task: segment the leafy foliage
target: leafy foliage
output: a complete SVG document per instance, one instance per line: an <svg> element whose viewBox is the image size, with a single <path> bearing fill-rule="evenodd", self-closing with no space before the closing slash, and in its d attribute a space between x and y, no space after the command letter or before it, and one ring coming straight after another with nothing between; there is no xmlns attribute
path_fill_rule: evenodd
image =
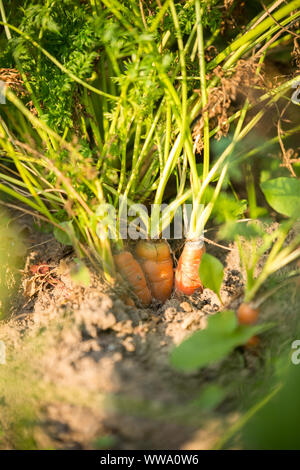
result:
<svg viewBox="0 0 300 470"><path fill-rule="evenodd" d="M33 2L22 9L23 16L18 26L20 30L28 35L59 60L68 69L81 78L87 78L91 76L95 61L98 57L97 48L99 44L99 34L97 34L94 22L87 5L71 0L54 0L43 2ZM12 40L8 44L8 49L14 58L22 68L23 73L27 75L37 102L42 104L43 118L52 128L61 131L73 125L74 99L75 93L78 92L76 83L60 70L25 38L15 33ZM3 56L7 56L7 51L4 51Z"/></svg>
<svg viewBox="0 0 300 470"><path fill-rule="evenodd" d="M220 299L220 289L223 281L224 275L224 269L222 263L215 257L205 252L202 256L201 262L199 268L199 275L202 282L204 286L210 289L215 292Z"/></svg>
<svg viewBox="0 0 300 470"><path fill-rule="evenodd" d="M180 370L188 371L192 371L206 366L222 359L236 348L236 347L246 343L253 335L268 330L272 325L268 324L252 326L238 325L235 312L227 310L213 316L209 317L207 328L202 331L198 331L179 345L173 352L171 358L171 362L173 366Z"/></svg>
<svg viewBox="0 0 300 470"><path fill-rule="evenodd" d="M261 187L268 202L272 208L278 212L287 216L291 217L299 215L300 201L300 180L292 178L281 177L274 179L265 181L261 183Z"/></svg>

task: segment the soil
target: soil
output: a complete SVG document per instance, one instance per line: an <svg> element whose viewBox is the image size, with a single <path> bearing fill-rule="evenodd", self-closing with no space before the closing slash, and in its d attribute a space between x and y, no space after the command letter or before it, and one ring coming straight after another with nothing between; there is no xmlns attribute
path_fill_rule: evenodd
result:
<svg viewBox="0 0 300 470"><path fill-rule="evenodd" d="M263 361L260 348L253 351L236 351L230 359L195 373L180 373L171 367L169 357L173 348L194 331L205 328L208 317L223 309L216 295L208 289L191 297L178 297L174 294L164 305L154 305L149 308L135 308L125 305L116 292L91 270L91 283L87 288L74 282L71 275L74 255L69 247L62 246L51 236L32 230L30 219L25 216L22 223L26 230L28 253L19 292L15 297L10 315L0 327L0 338L6 343L8 355L7 368L11 357L19 396L15 399L21 410L21 417L10 416L5 424L0 413L0 427L4 428L5 436L0 442L2 448L25 448L85 449L98 448L137 449L210 449L229 425L238 419L243 398L243 382L252 380ZM225 307L237 308L242 298L243 276L240 271L238 251L234 244L223 248L207 243L207 251L217 256L225 264L225 277L221 294ZM197 399L206 385L216 382L228 389L234 374L235 386L224 401L208 414L197 405ZM16 437L19 428L17 419L24 421L24 408L26 404L33 409L26 435L20 443ZM294 318L300 303L293 287L287 301L283 300L286 314ZM271 299L264 308L263 320L280 316L281 304ZM283 332L288 338L294 325L284 321ZM43 263L48 268L37 271L31 267ZM271 334L269 342L276 344L276 334ZM28 376L30 385L28 393L24 383ZM175 256L177 244L173 243ZM4 397L4 404L11 398Z"/></svg>

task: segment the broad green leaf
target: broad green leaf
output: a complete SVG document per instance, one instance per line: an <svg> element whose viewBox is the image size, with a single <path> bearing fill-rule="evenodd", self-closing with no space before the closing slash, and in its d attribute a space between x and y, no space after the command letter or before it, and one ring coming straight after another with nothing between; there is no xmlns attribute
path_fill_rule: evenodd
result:
<svg viewBox="0 0 300 470"><path fill-rule="evenodd" d="M59 224L61 228L55 227L53 232L55 237L61 244L66 245L72 245L72 237L74 233L74 230L71 221L67 221Z"/></svg>
<svg viewBox="0 0 300 470"><path fill-rule="evenodd" d="M227 310L208 318L208 325L206 329L195 333L174 349L171 355L171 364L176 368L183 371L192 371L201 368L218 361L224 358L238 346L245 344L251 337L268 329L274 326L274 324L267 324L251 326L243 325L238 325L235 312Z"/></svg>
<svg viewBox="0 0 300 470"><path fill-rule="evenodd" d="M205 252L202 257L201 262L199 268L199 273L200 279L204 286L210 289L214 292L220 297L220 289L223 281L224 275L224 269L222 263L215 257Z"/></svg>
<svg viewBox="0 0 300 470"><path fill-rule="evenodd" d="M300 216L300 180L296 178L288 177L280 177L275 179L264 181L261 185L262 190L265 196L267 201L272 208L276 211L287 216L292 217Z"/></svg>
<svg viewBox="0 0 300 470"><path fill-rule="evenodd" d="M242 237L248 240L250 240L254 238L258 238L263 237L264 233L263 227L255 221L244 222L240 222L230 221L223 226L220 230L218 236L219 239L234 240L239 237Z"/></svg>
<svg viewBox="0 0 300 470"><path fill-rule="evenodd" d="M88 287L89 286L91 281L89 269L87 267L82 261L78 261L71 270L70 274L71 278L75 283L84 287Z"/></svg>

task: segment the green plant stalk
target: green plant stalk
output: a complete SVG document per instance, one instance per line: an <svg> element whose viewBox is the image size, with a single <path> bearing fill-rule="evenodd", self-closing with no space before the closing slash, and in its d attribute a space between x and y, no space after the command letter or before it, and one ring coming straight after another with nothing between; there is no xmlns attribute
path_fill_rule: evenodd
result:
<svg viewBox="0 0 300 470"><path fill-rule="evenodd" d="M212 168L203 182L199 193L194 205L191 217L190 232L189 230L188 239L199 239L207 221L213 209L213 204L208 205L197 222L201 201L206 189L217 173L221 166L233 151L238 141L242 139L251 129L257 123L257 119L255 118L241 131L242 126L247 112L247 106L244 105L238 122L235 131L232 142L227 147ZM217 193L219 193L221 188L217 184ZM226 171L227 171L229 165L225 165ZM223 174L222 181L224 180L225 174ZM213 199L215 204L217 198Z"/></svg>
<svg viewBox="0 0 300 470"><path fill-rule="evenodd" d="M203 149L203 181L207 176L209 171L210 157L210 141L209 120L208 111L205 109L208 103L208 97L206 79L206 68L204 46L204 41L202 21L203 9L200 5L200 0L195 0L196 17L197 27L197 36L198 50L199 60L200 82L201 93L202 103L202 111L204 124L203 133L204 148Z"/></svg>
<svg viewBox="0 0 300 470"><path fill-rule="evenodd" d="M228 169L229 165L230 164L226 163L223 168L220 175L212 198L203 211L197 222L196 220L196 229L195 233L189 234L189 239L198 239L200 234L203 232L205 227L208 220L211 215L212 211L217 200L223 185Z"/></svg>
<svg viewBox="0 0 300 470"><path fill-rule="evenodd" d="M131 24L132 20L134 24L137 28L139 28L143 29L143 23L142 23L140 15L134 16L134 18L131 14L130 21L129 22L126 18L127 12L128 14L128 9L117 0L101 0L108 10L112 12L119 21L124 25L126 29L132 33L135 33L133 25Z"/></svg>
<svg viewBox="0 0 300 470"><path fill-rule="evenodd" d="M233 54L237 59L241 56L241 52L246 54L256 47L268 37L272 37L276 32L278 32L276 36L283 34L284 30L280 30L280 25L279 27L276 23L275 26L274 26L268 30L254 41L253 43L249 42L244 45ZM296 13L292 15L286 19L281 22L282 27L287 26L294 21L296 21L299 16L300 16L300 12L296 12ZM263 51L266 46L267 45L263 46L262 50L257 52L257 55L261 52ZM272 43L271 41L268 47L271 47Z"/></svg>
<svg viewBox="0 0 300 470"><path fill-rule="evenodd" d="M124 137L123 140L121 148L121 168L119 181L118 190L118 196L119 197L115 198L115 208L122 192L123 187L126 177L126 140Z"/></svg>
<svg viewBox="0 0 300 470"><path fill-rule="evenodd" d="M213 446L212 450L219 450L223 449L227 442L231 439L244 427L246 423L276 395L281 390L283 385L279 383L279 385L256 404L232 425L226 432L222 438Z"/></svg>
<svg viewBox="0 0 300 470"><path fill-rule="evenodd" d="M122 104L126 97L128 86L129 85L126 81L121 92L119 101L117 106L114 112L114 116L108 131L105 135L104 140L105 142L99 159L97 163L97 169L102 169L102 175L104 175L109 164L109 159L104 159L107 153L108 148L110 144L111 139L112 139L116 132L116 128L121 110ZM102 176L100 179L102 180Z"/></svg>
<svg viewBox="0 0 300 470"><path fill-rule="evenodd" d="M248 110L252 109L256 104L262 103L273 96L278 94L281 98L285 91L291 88L296 83L300 80L300 75L298 75L292 79L287 81L276 88L267 92L258 99L257 103L253 104L250 103ZM228 118L228 122L231 123L241 115L241 109ZM210 133L210 137L214 136L220 129L220 126L215 127ZM256 153L256 149L254 149L246 154L250 157ZM278 141L278 137L274 137L271 141L274 142ZM293 132L297 132L298 127L296 127L294 131L285 131L289 133ZM284 140L285 135L281 136ZM262 146L257 148L262 148Z"/></svg>
<svg viewBox="0 0 300 470"><path fill-rule="evenodd" d="M157 164L157 159L153 159L148 169L137 188L136 193L138 195L140 195L140 201L142 204L154 190L156 190L158 185L159 179L155 179L160 169L158 165Z"/></svg>
<svg viewBox="0 0 300 470"><path fill-rule="evenodd" d="M171 137L172 116L171 110L171 106L169 102L167 100L166 117L166 131L165 136L164 155L164 163L166 163L168 158L170 145Z"/></svg>
<svg viewBox="0 0 300 470"><path fill-rule="evenodd" d="M77 209L85 221L86 230L82 233L82 226L77 218L74 219L84 237L87 241L92 251L100 254L104 261L103 267L106 278L111 282L113 277L113 260L111 254L109 240L106 234L100 241L94 232L89 232L89 220L93 217L93 213L83 199L74 189L72 185L68 180L55 166L52 161L42 155L43 159L40 163L47 168L52 170L59 178L66 189L67 195L75 200L78 205ZM58 224L49 211L44 209L41 199L36 189L35 194L38 201L38 205L28 198L23 196L12 189L1 184L0 189L16 199L30 207L39 213L43 214L47 220L57 227L64 231L62 227ZM59 142L64 143L64 147L67 147L70 152L80 156L74 147L65 142L44 123L30 113L14 95L10 91L9 98L28 118L32 123L36 125L37 130L42 129L42 136L49 131ZM88 252L80 242L73 237L72 241L75 249L79 252L84 252L88 257ZM21 174L24 181L24 169L21 167ZM46 197L48 196L45 190L42 194ZM25 177L25 183L28 188L28 181ZM52 198L47 197L49 203ZM37 160L31 159L30 160L37 162ZM23 160L28 160L25 156ZM84 182L84 177L81 178Z"/></svg>
<svg viewBox="0 0 300 470"><path fill-rule="evenodd" d="M29 206L36 211L39 212L43 213L43 210L40 205L37 204L33 202L27 197L23 196L16 191L0 183L0 190L4 192L15 199L19 200L20 202L25 204ZM48 214L44 214L47 219L48 221ZM51 218L53 221L52 217Z"/></svg>
<svg viewBox="0 0 300 470"><path fill-rule="evenodd" d="M249 208L249 212L250 218L256 218L257 216L257 203L254 178L252 172L252 168L250 164L247 164L245 169L246 175L246 189L248 197Z"/></svg>
<svg viewBox="0 0 300 470"><path fill-rule="evenodd" d="M213 69L225 59L233 52L246 43L255 39L260 35L269 30L269 28L274 25L274 21L270 16L254 28L249 30L248 32L236 40L216 57L209 65L209 69ZM293 11L299 9L300 5L300 0L293 0L272 14L273 16L279 23L282 18L289 15ZM300 11L298 14L300 15Z"/></svg>
<svg viewBox="0 0 300 470"><path fill-rule="evenodd" d="M135 166L137 162L138 155L140 142L141 138L141 134L143 122L143 118L141 110L136 118L137 125L136 123L136 129L134 142L134 146L132 160L132 167L136 167Z"/></svg>
<svg viewBox="0 0 300 470"><path fill-rule="evenodd" d="M155 133L155 140L158 151L159 160L160 174L164 173L163 172L164 164L164 158L161 143L160 138L156 130Z"/></svg>
<svg viewBox="0 0 300 470"><path fill-rule="evenodd" d="M137 160L135 168L133 168L129 179L128 183L124 192L124 198L127 198L129 194L131 187L136 180L138 176L139 171L142 164L146 155L147 150L151 142L152 137L155 131L155 129L159 121L162 111L162 106L163 102L162 102L157 111L154 119L150 129L146 138L140 154Z"/></svg>
<svg viewBox="0 0 300 470"><path fill-rule="evenodd" d="M169 77L164 73L160 74L162 83L163 83L170 95L170 98L173 102L173 110L178 126L180 130L179 138L182 145L186 150L189 161L190 168L191 174L191 183L194 189L194 194L198 194L200 187L199 179L197 171L195 156L193 152L193 149L191 133L189 125L189 120L186 119L183 128L183 124L180 113L181 113L181 103L179 99L178 95ZM186 106L186 104L183 105Z"/></svg>
<svg viewBox="0 0 300 470"><path fill-rule="evenodd" d="M220 167L228 156L232 151L236 144L238 142L246 136L250 131L261 119L265 112L265 108L264 110L260 110L244 128L241 132L238 129L239 125L237 125L236 132L238 131L236 139L227 147L214 166L210 171L208 176L206 180L202 182L201 190L199 196L199 202L203 196L204 191L209 183L215 176ZM295 77L295 78L278 87L274 90L264 95L264 99L272 97L269 102L268 106L277 101L282 95L286 89L290 87L300 79L300 77ZM242 110L239 114L241 119L243 120L239 122L243 122L245 115L247 111L247 107L244 106Z"/></svg>
<svg viewBox="0 0 300 470"><path fill-rule="evenodd" d="M99 150L101 151L103 147L103 144L101 136L98 125L97 124L97 119L94 108L93 103L86 89L84 89L83 99L83 103L85 104L87 112L91 117L89 120L89 124L90 124L95 142Z"/></svg>
<svg viewBox="0 0 300 470"><path fill-rule="evenodd" d="M180 169L180 184L177 190L177 195L180 196L183 194L184 189L186 181L187 169L187 163L188 165L186 153L184 151L183 158L182 170ZM178 164L179 168L180 168L180 164Z"/></svg>
<svg viewBox="0 0 300 470"><path fill-rule="evenodd" d="M297 237L290 245L283 249L281 249L287 234L287 230L283 231L274 245L262 270L259 276L254 280L251 288L246 292L245 297L245 301L249 302L253 299L257 292L269 276L283 267L300 257L300 249L299 245L300 241L300 237Z"/></svg>
<svg viewBox="0 0 300 470"><path fill-rule="evenodd" d="M155 238L159 238L159 237L163 231L167 228L173 219L177 210L184 204L184 202L190 198L192 194L192 190L190 189L184 193L180 195L177 196L175 200L170 203L167 208L165 208L162 212L160 223L160 226L158 231L153 231L153 234Z"/></svg>
<svg viewBox="0 0 300 470"><path fill-rule="evenodd" d="M167 10L169 7L171 0L166 0L164 4L160 9L153 22L149 29L150 32L153 33L156 31Z"/></svg>
<svg viewBox="0 0 300 470"><path fill-rule="evenodd" d="M181 116L181 131L183 135L183 139L185 139L185 135L187 116L187 82L186 78L187 78L184 48L182 36L178 18L173 0L171 0L170 4L170 8L173 19L177 39L179 54L180 66L182 78L181 95L182 93Z"/></svg>
<svg viewBox="0 0 300 470"><path fill-rule="evenodd" d="M2 19L4 26L5 33L8 41L12 38L9 27L5 24L7 23L5 11L2 0L0 0L0 11Z"/></svg>
<svg viewBox="0 0 300 470"><path fill-rule="evenodd" d="M251 166L249 165L250 164L246 165L246 188L248 196L250 215L251 218L255 218L257 215L257 202L256 197L255 184ZM261 56L259 60L258 66L256 71L256 75L259 75L263 63L266 55L266 49L263 54ZM249 109L250 103L248 99L246 99L245 102L244 107L247 111Z"/></svg>
<svg viewBox="0 0 300 470"><path fill-rule="evenodd" d="M273 32L278 31L279 26L275 25L273 29L266 31L263 35L259 37L252 43L243 44L240 49L235 52L225 63L222 68L225 70L227 70L232 67L237 60L246 52L252 49L257 44L264 41L267 37L271 36ZM189 101L194 101L194 104L191 104L190 118L192 122L197 116L202 106L201 102L201 98L196 98L196 101L194 96L191 96ZM208 90L213 87L216 86L219 81L219 77L214 77L209 83L207 88ZM282 26L286 26L291 20L290 17L282 22ZM292 19L296 19L300 15L300 11L292 16ZM209 68L212 67L212 62L209 63ZM260 97L259 102L265 98ZM267 93L272 93L272 90L269 92Z"/></svg>
<svg viewBox="0 0 300 470"><path fill-rule="evenodd" d="M255 279L253 285L250 290L246 293L245 298L245 302L249 302L253 299L260 288L269 276L286 265L300 257L300 248L291 253L284 259L280 262L276 260L273 265L268 266L268 268L264 269L257 279Z"/></svg>
<svg viewBox="0 0 300 470"><path fill-rule="evenodd" d="M189 127L186 122L183 126L181 119L181 115L179 111L181 107L180 101L177 93L172 84L172 79L175 80L179 67L181 68L183 80L186 84L187 77L186 74L185 55L189 49L196 31L197 24L195 24L185 45L183 47L182 37L176 11L173 4L172 10L171 10L175 27L177 34L180 59L178 66L176 68L171 81L165 73L161 73L161 79L169 93L171 101L173 101L173 107L178 124L184 137L187 132L188 136L187 138L182 138L189 158L192 175L192 182L196 194L199 190L199 184L195 158L193 153L191 136ZM163 195L163 186L165 185L168 179L166 172L161 183L160 191ZM185 109L187 105L187 96L182 98L182 105ZM167 153L165 153L165 163L167 163ZM176 141L174 146L178 147L178 142ZM187 120L187 116L185 116L185 120ZM171 2L165 2L169 4Z"/></svg>
<svg viewBox="0 0 300 470"><path fill-rule="evenodd" d="M32 184L30 176L24 167L20 164L13 147L10 143L1 138L0 137L0 142L2 146L7 152L11 157L14 163L29 191L44 215L49 217L50 221L54 219L48 209L36 192L35 188ZM1 126L0 129L1 131Z"/></svg>
<svg viewBox="0 0 300 470"><path fill-rule="evenodd" d="M48 202L61 204L62 202L60 198L57 196L48 192L46 191L48 190L42 190L38 188L34 188L39 198L42 195ZM27 184L20 180L15 178L13 178L5 174L1 173L0 174L0 178L5 181L12 185L13 187L17 187L19 186L20 188L27 189ZM54 205L54 208L58 209L58 207Z"/></svg>

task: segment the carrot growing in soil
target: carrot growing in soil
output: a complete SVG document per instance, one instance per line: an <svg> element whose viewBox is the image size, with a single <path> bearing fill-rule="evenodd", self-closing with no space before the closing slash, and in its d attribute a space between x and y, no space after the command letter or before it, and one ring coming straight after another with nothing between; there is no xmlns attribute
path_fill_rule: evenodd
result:
<svg viewBox="0 0 300 470"><path fill-rule="evenodd" d="M239 307L237 311L237 317L239 324L244 325L252 325L256 323L258 319L259 315L259 310L258 308L254 308L251 304L243 302ZM250 338L245 345L246 348L252 348L257 347L260 341L259 337L255 335Z"/></svg>
<svg viewBox="0 0 300 470"><path fill-rule="evenodd" d="M129 251L124 251L115 255L114 256L114 261L118 271L141 302L144 306L148 306L151 302L152 298L151 293L147 285L145 277L140 265L138 262Z"/></svg>
<svg viewBox="0 0 300 470"><path fill-rule="evenodd" d="M173 289L173 280L174 276L173 269L173 262L168 244L164 241L155 242L140 240L136 247L136 253L146 277L152 295L154 299L164 302L170 297Z"/></svg>
<svg viewBox="0 0 300 470"><path fill-rule="evenodd" d="M205 246L202 240L190 240L185 243L185 246L179 260L175 276L175 287L177 291L182 293L186 295L192 295L196 291L203 292L203 286L200 279L199 274L199 267L203 253L205 252Z"/></svg>

